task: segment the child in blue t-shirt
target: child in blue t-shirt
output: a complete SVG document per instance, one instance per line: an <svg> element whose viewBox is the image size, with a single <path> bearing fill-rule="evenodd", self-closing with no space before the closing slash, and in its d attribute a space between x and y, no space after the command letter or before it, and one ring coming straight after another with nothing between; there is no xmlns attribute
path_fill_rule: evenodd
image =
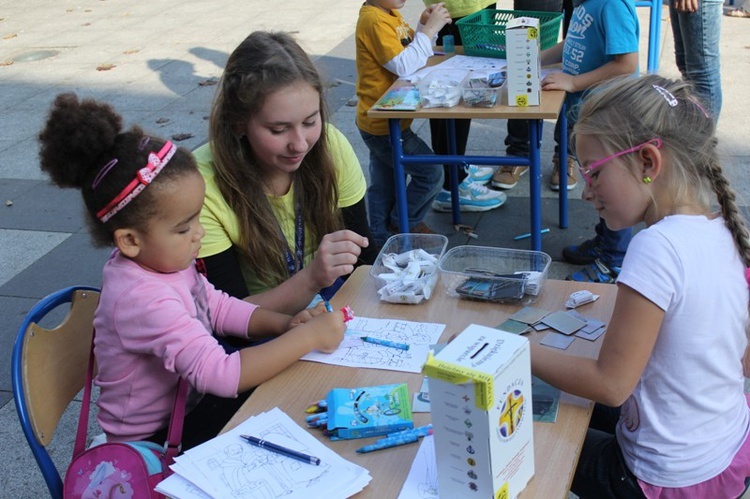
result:
<svg viewBox="0 0 750 499"><path fill-rule="evenodd" d="M570 128L575 124L578 106L585 91L594 84L619 75L637 74L638 68L638 48L639 27L633 0L585 0L576 6L564 41L541 53L542 65L562 63L562 72L549 73L542 83L543 90L565 90L567 94L566 102ZM615 231L608 228L601 217L596 227L596 236L580 244L564 247L563 256L572 263L590 265L568 277L577 281L614 282L633 233L631 228ZM567 169L568 188L577 183L573 158L569 158ZM559 168L558 172L560 184L565 177ZM556 127L555 136L560 131Z"/></svg>

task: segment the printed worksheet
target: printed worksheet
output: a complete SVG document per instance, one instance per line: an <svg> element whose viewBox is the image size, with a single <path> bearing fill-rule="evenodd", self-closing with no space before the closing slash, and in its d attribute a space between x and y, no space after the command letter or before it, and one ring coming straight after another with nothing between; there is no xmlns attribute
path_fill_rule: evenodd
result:
<svg viewBox="0 0 750 499"><path fill-rule="evenodd" d="M343 366L389 370L418 373L426 360L431 345L437 343L445 327L445 324L417 322L395 319L381 319L362 317L357 317L348 323L345 337L337 350L332 353L312 352L302 357L303 360ZM408 345L408 349L405 349L368 342L361 338L366 337Z"/></svg>
<svg viewBox="0 0 750 499"><path fill-rule="evenodd" d="M431 71L438 69L444 69L473 71L479 76L485 76L490 73L496 72L506 67L507 63L506 59L467 56L463 55L455 55L436 65L432 66L427 66L404 78L404 80L414 83L418 82Z"/></svg>
<svg viewBox="0 0 750 499"><path fill-rule="evenodd" d="M436 499L439 497L438 490L438 483L434 442L433 435L428 435L423 438L418 451L406 480L397 499Z"/></svg>
<svg viewBox="0 0 750 499"><path fill-rule="evenodd" d="M372 480L367 470L342 458L294 422L289 416L279 409L275 409L252 417L237 427L194 448L177 457L172 468L175 473L157 486L156 490L171 497L185 499L222 498L257 499L327 497L348 497L362 490ZM289 457L285 454L252 445L239 435L251 435L296 452L319 458L319 465Z"/></svg>

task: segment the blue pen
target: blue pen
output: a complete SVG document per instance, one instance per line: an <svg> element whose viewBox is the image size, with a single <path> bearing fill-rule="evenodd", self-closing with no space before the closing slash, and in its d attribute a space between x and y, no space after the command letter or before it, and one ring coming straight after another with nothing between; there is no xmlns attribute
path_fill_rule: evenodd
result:
<svg viewBox="0 0 750 499"><path fill-rule="evenodd" d="M298 460L312 464L317 466L322 461L317 457L305 454L267 441L253 436L245 435L240 435L240 437L244 439L252 445Z"/></svg>
<svg viewBox="0 0 750 499"><path fill-rule="evenodd" d="M526 233L514 237L514 240L520 240L531 237L531 233ZM550 232L550 228L545 228L540 231L540 234L544 234Z"/></svg>
<svg viewBox="0 0 750 499"><path fill-rule="evenodd" d="M361 337L364 342L386 346L403 350L409 350L410 346L408 344L395 342L391 341L367 336Z"/></svg>
<svg viewBox="0 0 750 499"><path fill-rule="evenodd" d="M324 304L326 309L329 313L334 311L329 301L325 299L323 299Z"/></svg>
<svg viewBox="0 0 750 499"><path fill-rule="evenodd" d="M383 439L373 444L367 445L356 450L357 453L366 453L382 449L404 445L418 441L419 437L416 435L408 435L402 438L391 438Z"/></svg>

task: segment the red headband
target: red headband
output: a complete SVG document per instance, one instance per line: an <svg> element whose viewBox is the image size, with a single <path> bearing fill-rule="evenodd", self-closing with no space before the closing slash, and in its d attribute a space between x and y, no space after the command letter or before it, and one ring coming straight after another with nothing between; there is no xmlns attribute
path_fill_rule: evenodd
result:
<svg viewBox="0 0 750 499"><path fill-rule="evenodd" d="M106 222L121 210L152 182L170 160L178 147L168 140L158 153L150 152L148 156L148 162L146 166L138 170L135 178L113 199L103 208L97 212L96 216L102 223Z"/></svg>

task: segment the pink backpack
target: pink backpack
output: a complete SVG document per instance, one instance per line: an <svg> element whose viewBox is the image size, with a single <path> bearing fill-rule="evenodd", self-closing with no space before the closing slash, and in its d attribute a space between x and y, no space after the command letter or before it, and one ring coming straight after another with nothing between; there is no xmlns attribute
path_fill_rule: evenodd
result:
<svg viewBox="0 0 750 499"><path fill-rule="evenodd" d="M63 495L65 499L90 498L160 498L165 497L153 490L157 484L172 473L169 468L180 449L188 384L184 379L180 378L169 427L167 442L163 446L152 442L142 441L122 443L106 443L86 450L85 445L88 423L94 360L92 338L92 346L72 461L65 475Z"/></svg>

